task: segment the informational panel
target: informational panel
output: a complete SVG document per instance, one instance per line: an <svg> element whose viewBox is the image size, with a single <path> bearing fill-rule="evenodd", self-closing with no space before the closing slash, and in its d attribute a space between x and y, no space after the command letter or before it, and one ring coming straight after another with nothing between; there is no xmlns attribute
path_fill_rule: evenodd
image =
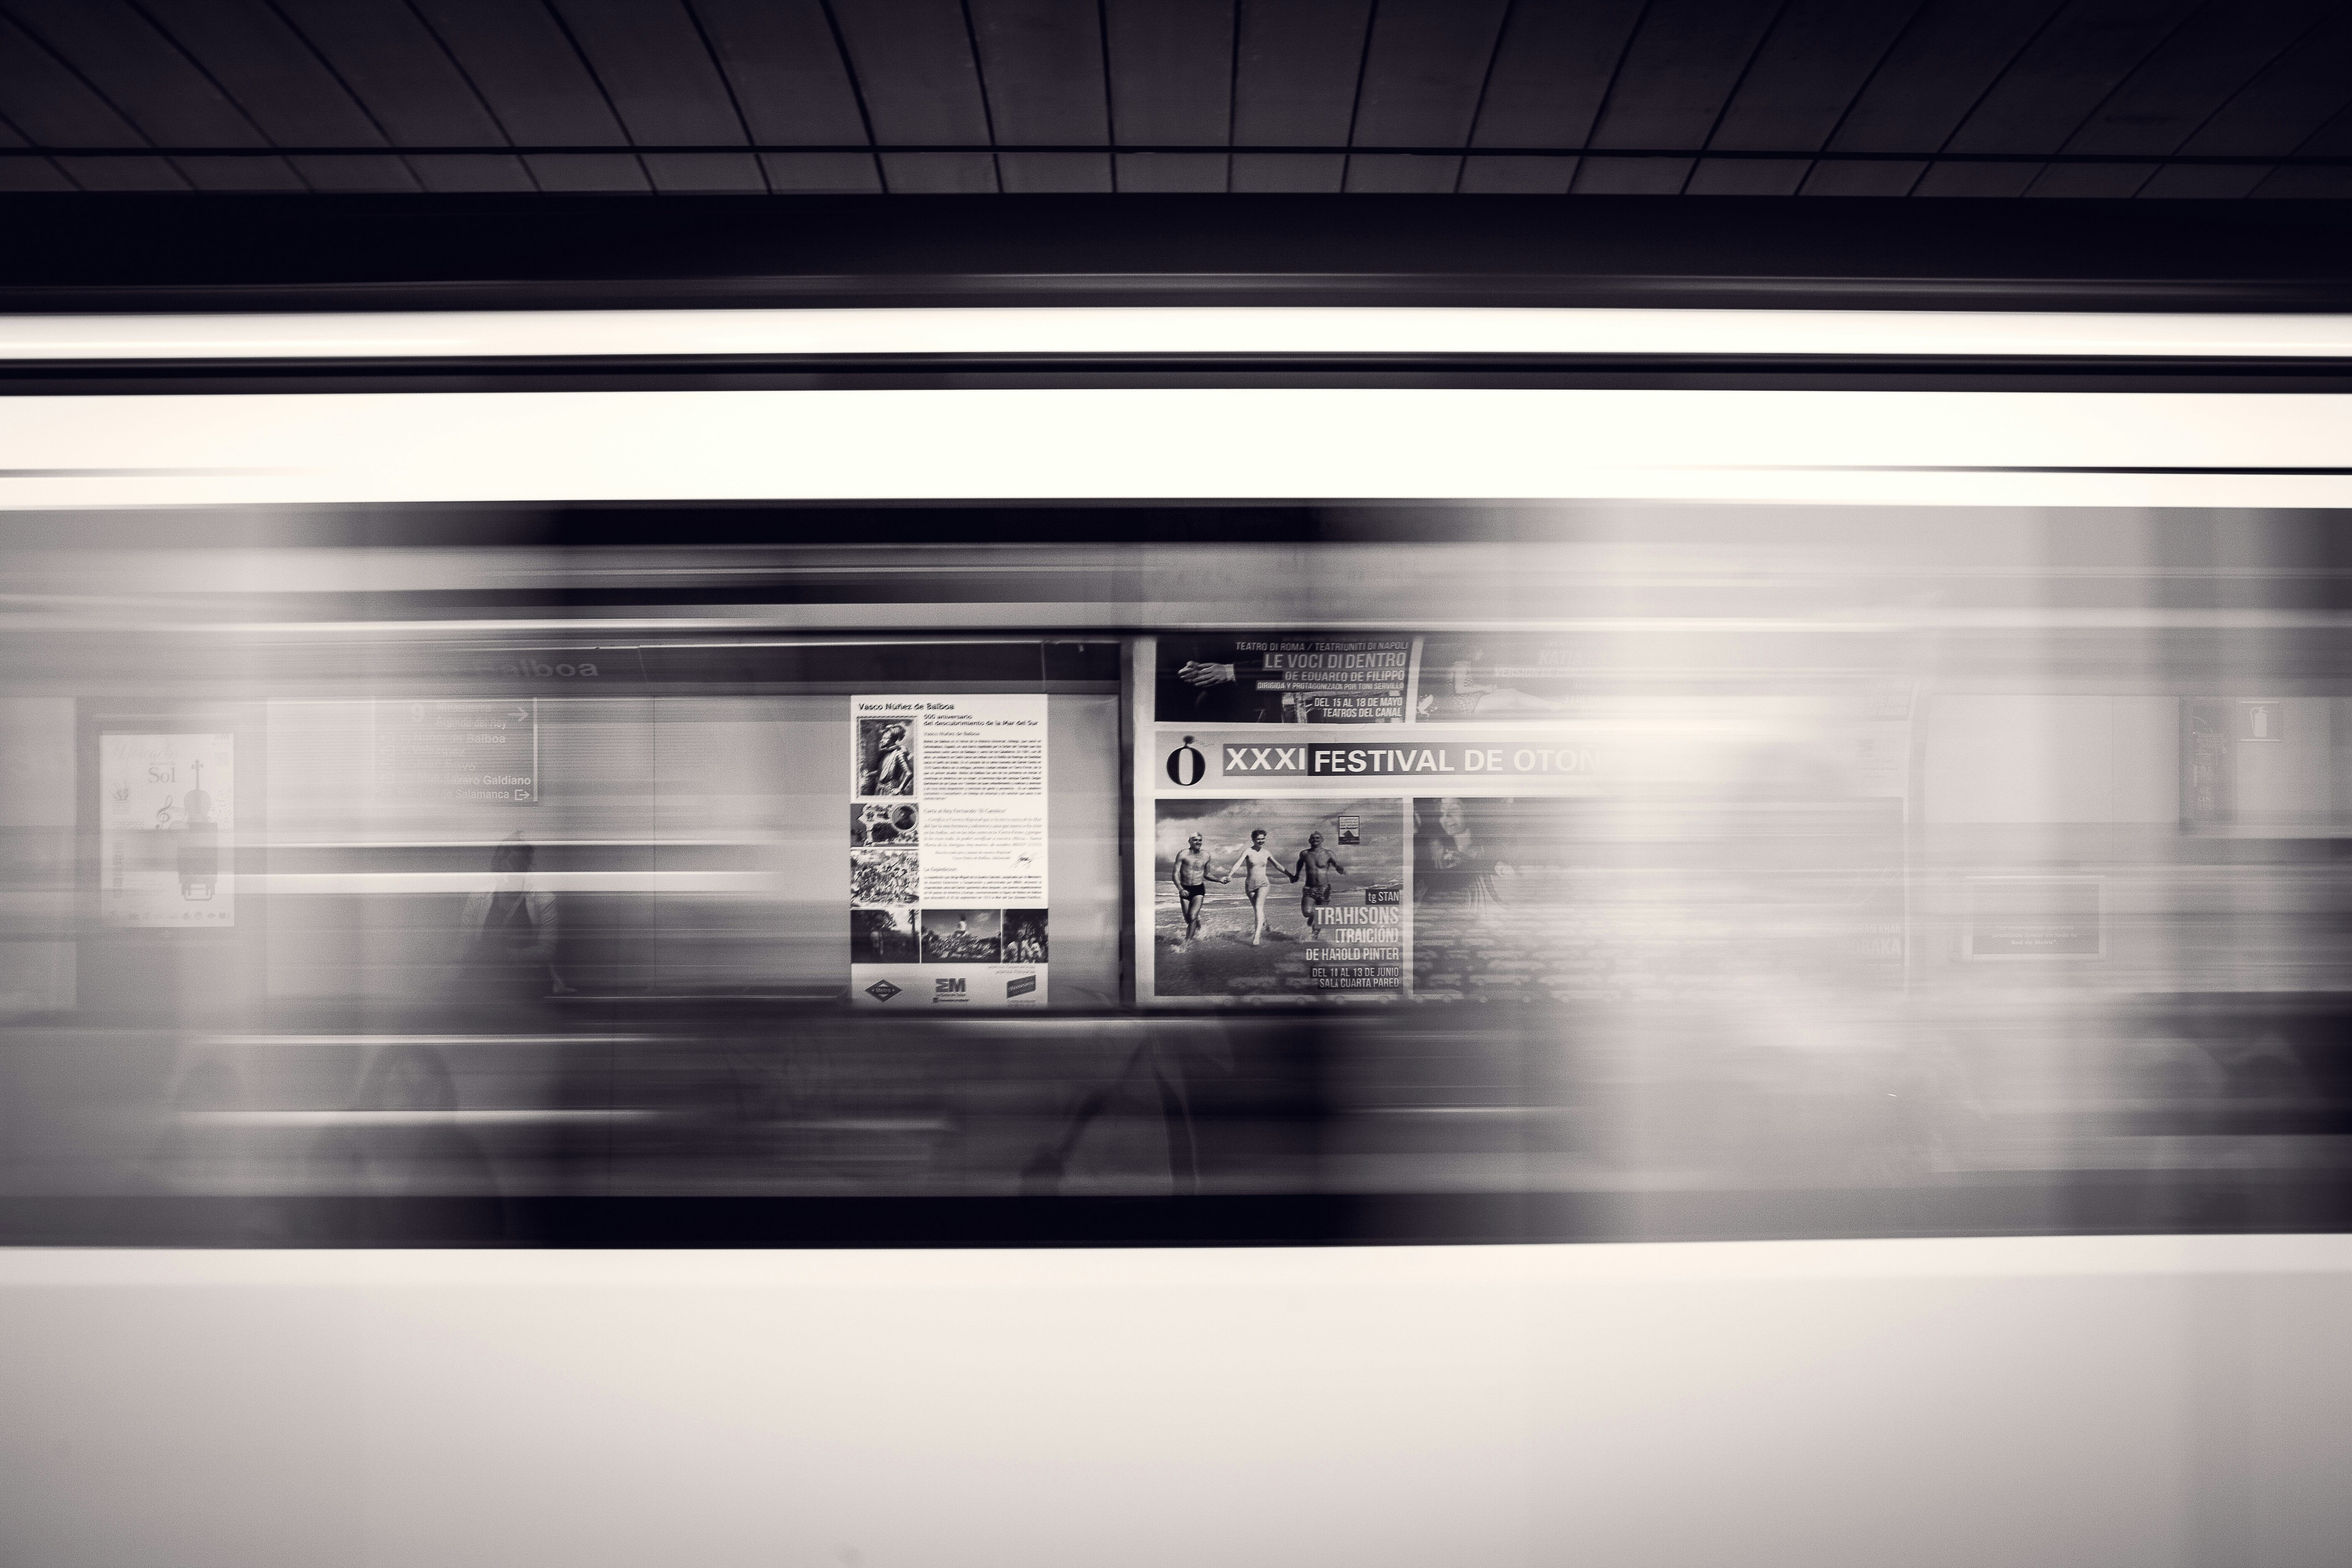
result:
<svg viewBox="0 0 2352 1568"><path fill-rule="evenodd" d="M376 775L383 798L414 804L454 802L534 805L540 800L537 699L526 698L509 700L379 700L374 708Z"/></svg>
<svg viewBox="0 0 2352 1568"><path fill-rule="evenodd" d="M940 1005L986 1008L1044 1006L1048 997L1046 703L1045 695L853 697L848 801L852 997L856 1005L925 1010Z"/></svg>
<svg viewBox="0 0 2352 1568"><path fill-rule="evenodd" d="M1139 639L1135 652L1137 985L1144 1005L1661 996L1803 983L1842 989L1899 986L1906 956L1902 844L1909 752L1909 689L1860 673L1758 680L1745 689L1625 688L1574 641L1539 637L1340 637L1299 634ZM1345 679L1309 688L1294 670L1328 671L1336 659Z"/></svg>
<svg viewBox="0 0 2352 1568"><path fill-rule="evenodd" d="M1965 878L1966 904L1965 956L1971 962L2031 960L2097 959L2105 956L2104 885L2102 879L2081 877L1997 876Z"/></svg>
<svg viewBox="0 0 2352 1568"><path fill-rule="evenodd" d="M234 737L227 734L104 733L100 736L100 919L109 928L223 928L234 925L236 910Z"/></svg>

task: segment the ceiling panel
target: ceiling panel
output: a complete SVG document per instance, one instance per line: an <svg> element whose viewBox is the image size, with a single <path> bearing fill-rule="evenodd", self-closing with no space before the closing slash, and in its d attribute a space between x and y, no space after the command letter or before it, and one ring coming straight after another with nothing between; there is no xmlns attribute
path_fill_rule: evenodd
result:
<svg viewBox="0 0 2352 1568"><path fill-rule="evenodd" d="M2352 195L2352 5L2326 0L0 0L0 189L956 193L1178 192L2143 196Z"/></svg>
<svg viewBox="0 0 2352 1568"><path fill-rule="evenodd" d="M477 147L504 143L509 139L446 48L405 0L274 0L277 7L393 144L402 146L449 145ZM437 192L528 191L536 188L521 159L509 156L474 155L409 160L407 166L425 189Z"/></svg>
<svg viewBox="0 0 2352 1568"><path fill-rule="evenodd" d="M832 7L877 143L947 143L985 146L995 142L964 9L954 0L864 0ZM881 159L887 189L902 194L982 194L1002 189L996 161L992 154L954 153L889 154Z"/></svg>
<svg viewBox="0 0 2352 1568"><path fill-rule="evenodd" d="M539 146L626 146L627 139L610 102L553 14L538 0L411 0L514 143ZM525 163L542 190L643 191L654 188L644 165L635 154L543 153L528 156Z"/></svg>
<svg viewBox="0 0 2352 1568"><path fill-rule="evenodd" d="M1506 20L1472 136L1472 145L1522 148L1585 145L1643 8L1642 0L1595 0L1582 6L1516 5ZM1459 189L1476 194L1559 194L1568 190L1579 165L1575 158L1471 156L1466 161Z"/></svg>
<svg viewBox="0 0 2352 1568"><path fill-rule="evenodd" d="M2301 151L2352 103L2352 11L2338 7L2306 33L2302 34L2192 133L2179 150L2192 154L2263 155ZM2239 196L2295 188L2302 172L2257 167L2201 167L2186 165L2159 170L2140 193L2151 196Z"/></svg>
<svg viewBox="0 0 2352 1568"><path fill-rule="evenodd" d="M2118 89L2193 14L2199 0L2075 0L2050 22L1988 89L1946 144L1950 151L1979 153L2047 151L2062 147ZM2023 194L2042 173L2040 164L1937 163L1923 175L1916 193L1924 195L2015 195Z"/></svg>
<svg viewBox="0 0 2352 1568"><path fill-rule="evenodd" d="M1120 145L1226 145L1234 124L1235 0L1104 0L1111 116ZM1220 192L1228 188L1229 160L1222 154L1122 154L1116 168L1117 188L1128 192Z"/></svg>
<svg viewBox="0 0 2352 1568"><path fill-rule="evenodd" d="M1591 145L1624 149L1703 148L1707 143L1780 8L1780 0L1659 0L1645 11L1625 52L1592 132ZM1582 194L1681 194L1696 164L1691 158L1620 159L1591 158L1578 170L1572 188Z"/></svg>
<svg viewBox="0 0 2352 1568"><path fill-rule="evenodd" d="M139 147L148 140L93 88L40 44L5 18L0 16L0 118L5 118L10 144ZM139 158L112 160L0 160L16 189L55 188L52 180L87 190L187 190L188 183L163 159Z"/></svg>
<svg viewBox="0 0 2352 1568"><path fill-rule="evenodd" d="M1355 146L1465 146L1475 123L1507 7L1504 0L1386 0L1375 13L1365 58L1352 140ZM1459 183L1463 161L1459 158L1351 157L1345 186L1350 192L1452 192Z"/></svg>
<svg viewBox="0 0 2352 1568"><path fill-rule="evenodd" d="M1111 141L1107 96L1105 46L1097 0L966 0L995 141L1011 143L1108 145ZM1108 192L1114 188L1108 154L1004 153L997 159L1005 191L1012 193Z"/></svg>
<svg viewBox="0 0 2352 1568"><path fill-rule="evenodd" d="M1918 6L1885 0L1792 0L1775 19L1706 143L1710 148L1738 151L1816 150L1823 146ZM1697 163L1685 188L1690 194L1780 195L1796 194L1813 164L1807 160L1711 160Z"/></svg>
<svg viewBox="0 0 2352 1568"><path fill-rule="evenodd" d="M1372 8L1371 0L1243 0L1239 14L1234 89L1234 141L1238 145L1347 147L1351 138ZM1236 154L1231 188L1237 192L1339 192L1345 178L1345 155L1305 154Z"/></svg>
<svg viewBox="0 0 2352 1568"><path fill-rule="evenodd" d="M825 9L817 0L694 0L693 8L752 140L761 144L854 144L871 142L866 113ZM881 188L880 164L869 155L835 153L770 153L760 156L768 186L778 192L878 192Z"/></svg>
<svg viewBox="0 0 2352 1568"><path fill-rule="evenodd" d="M180 48L245 111L271 142L283 147L388 145L382 129L303 37L266 0L143 0L143 9ZM424 186L398 157L295 157L289 161L315 190L420 191Z"/></svg>
<svg viewBox="0 0 2352 1568"><path fill-rule="evenodd" d="M552 7L619 118L631 142L644 146L748 144L751 140L728 83L684 0L551 0ZM763 192L768 187L758 160L753 155L648 153L641 154L648 175L658 191Z"/></svg>
<svg viewBox="0 0 2352 1568"><path fill-rule="evenodd" d="M71 192L79 189L51 160L28 159L0 159L0 192ZM0 148L18 148L33 145L0 119Z"/></svg>
<svg viewBox="0 0 2352 1568"><path fill-rule="evenodd" d="M215 148L265 147L269 144L250 117L183 50L122 0L11 0L13 18L155 145ZM299 191L310 188L290 165L275 157L192 157L174 161L174 167L196 188L205 190Z"/></svg>
<svg viewBox="0 0 2352 1568"><path fill-rule="evenodd" d="M2057 0L1931 0L1910 21L1853 103L1827 144L1832 150L1885 154L1939 151L1984 96L2058 11ZM1926 161L1885 163L1820 163L1807 178L1801 194L1827 195L1902 195L1909 194L1927 167Z"/></svg>
<svg viewBox="0 0 2352 1568"><path fill-rule="evenodd" d="M2253 79L2336 7L2328 0L2237 0L2236 5L2205 5L2155 49L2066 141L2063 151L2112 155L2173 153ZM2160 166L2153 163L2047 165L2029 194L2076 197L2123 197L2136 195Z"/></svg>

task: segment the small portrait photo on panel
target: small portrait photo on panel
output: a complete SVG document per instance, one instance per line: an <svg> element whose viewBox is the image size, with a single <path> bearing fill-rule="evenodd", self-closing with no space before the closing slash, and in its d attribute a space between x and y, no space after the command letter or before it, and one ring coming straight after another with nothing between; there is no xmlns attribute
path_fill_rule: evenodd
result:
<svg viewBox="0 0 2352 1568"><path fill-rule="evenodd" d="M919 725L912 721L895 719L859 719L857 723L856 766L856 795L862 798L910 796L919 791L918 758Z"/></svg>

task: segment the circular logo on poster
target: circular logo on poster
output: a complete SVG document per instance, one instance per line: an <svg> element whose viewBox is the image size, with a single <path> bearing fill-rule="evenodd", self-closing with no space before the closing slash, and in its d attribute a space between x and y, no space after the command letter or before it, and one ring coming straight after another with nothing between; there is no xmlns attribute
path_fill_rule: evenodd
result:
<svg viewBox="0 0 2352 1568"><path fill-rule="evenodd" d="M1189 786L1199 783L1207 769L1205 757L1193 744L1194 736L1187 735L1182 738L1182 744L1168 755L1166 768L1171 781L1181 786Z"/></svg>

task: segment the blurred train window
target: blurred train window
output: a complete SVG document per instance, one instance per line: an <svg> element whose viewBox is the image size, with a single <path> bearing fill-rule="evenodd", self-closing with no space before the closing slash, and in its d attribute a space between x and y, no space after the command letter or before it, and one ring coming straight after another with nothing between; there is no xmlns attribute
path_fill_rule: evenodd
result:
<svg viewBox="0 0 2352 1568"><path fill-rule="evenodd" d="M1570 1238L2330 1227L2350 1221L2352 672L2341 655L2352 564L2337 510L2092 503L2029 463L1879 471L1874 447L1844 468L1682 475L1685 489L1801 491L1768 503L1637 495L1570 501L1166 503L251 504L10 513L0 815L0 1240L58 1242L802 1244ZM964 832L966 893L921 892L950 825ZM2200 438L2237 439L2258 416L2205 407ZM1960 433L1993 446L2044 437L2031 422ZM2011 498L1969 505L1926 492L1965 482ZM2168 485L2131 466L2096 484Z"/></svg>

